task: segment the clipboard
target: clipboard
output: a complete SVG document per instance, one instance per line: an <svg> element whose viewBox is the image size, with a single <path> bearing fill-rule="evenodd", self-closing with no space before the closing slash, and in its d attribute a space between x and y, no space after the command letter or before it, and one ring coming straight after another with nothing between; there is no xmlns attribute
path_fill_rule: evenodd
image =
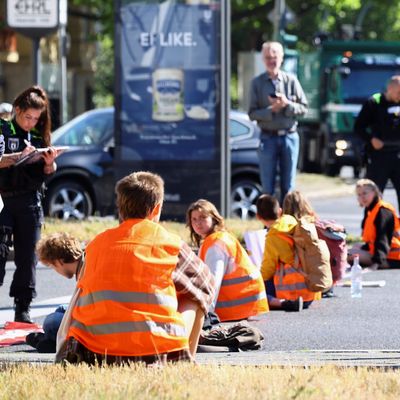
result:
<svg viewBox="0 0 400 400"><path fill-rule="evenodd" d="M4 154L0 161L0 168L16 167L22 165L29 164L37 162L42 158L42 154L49 150L49 146L45 148L39 148L21 158L22 152L12 153L8 154ZM56 158L65 151L69 150L69 146L55 146L57 153Z"/></svg>
<svg viewBox="0 0 400 400"><path fill-rule="evenodd" d="M50 147L45 147L47 148L38 148L24 156L24 157L18 159L13 165L14 167L26 164L31 164L37 162L41 159L42 159L42 154L48 151ZM59 146L55 147L55 148L57 152L56 158L60 155L60 154L69 149L69 146Z"/></svg>

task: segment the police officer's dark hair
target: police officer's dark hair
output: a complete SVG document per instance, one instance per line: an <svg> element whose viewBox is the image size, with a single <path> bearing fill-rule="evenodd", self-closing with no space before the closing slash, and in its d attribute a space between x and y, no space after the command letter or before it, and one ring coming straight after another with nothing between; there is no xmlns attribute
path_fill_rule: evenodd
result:
<svg viewBox="0 0 400 400"><path fill-rule="evenodd" d="M137 218L143 219L150 216L155 207L163 202L164 194L164 181L159 175L145 171L138 171L140 172L135 172L123 178L117 182L116 186L117 204L120 220L124 221L128 219Z"/></svg>
<svg viewBox="0 0 400 400"><path fill-rule="evenodd" d="M275 197L266 194L262 194L257 200L256 206L257 208L257 212L258 216L262 218L263 220L270 221L278 219L280 215L280 206L278 201Z"/></svg>
<svg viewBox="0 0 400 400"><path fill-rule="evenodd" d="M42 136L43 141L46 147L51 145L51 141L50 137L51 133L51 118L49 102L47 95L45 91L42 87L36 85L28 88L18 95L14 100L13 104L14 110L18 106L23 112L31 108L37 110L41 110L41 114L37 123L35 127Z"/></svg>

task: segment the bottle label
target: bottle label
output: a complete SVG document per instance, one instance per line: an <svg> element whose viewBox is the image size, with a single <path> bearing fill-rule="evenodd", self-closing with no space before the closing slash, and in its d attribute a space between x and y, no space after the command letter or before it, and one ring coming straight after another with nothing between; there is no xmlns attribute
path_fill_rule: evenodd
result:
<svg viewBox="0 0 400 400"><path fill-rule="evenodd" d="M155 70L152 76L153 84L153 109L152 118L157 121L167 121L171 122L176 121L180 121L184 119L183 94L183 77L184 79L183 71L179 69L171 69L165 68Z"/></svg>

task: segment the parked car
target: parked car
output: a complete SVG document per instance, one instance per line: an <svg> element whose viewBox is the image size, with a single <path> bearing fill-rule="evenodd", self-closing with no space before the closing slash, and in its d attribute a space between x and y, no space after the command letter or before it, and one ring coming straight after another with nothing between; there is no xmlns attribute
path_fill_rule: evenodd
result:
<svg viewBox="0 0 400 400"><path fill-rule="evenodd" d="M113 165L114 143L113 131L114 117L114 107L89 111L77 117L58 129L54 131L52 141L54 145L65 146L70 146L70 150L60 155L57 159L58 170L46 182L47 188L44 204L45 214L52 217L64 219L83 219L93 214L106 215L114 213L114 186ZM261 191L258 161L256 150L259 142L259 129L244 112L231 111L230 116L231 156L231 202L232 216L244 219L254 217L256 212L255 202Z"/></svg>

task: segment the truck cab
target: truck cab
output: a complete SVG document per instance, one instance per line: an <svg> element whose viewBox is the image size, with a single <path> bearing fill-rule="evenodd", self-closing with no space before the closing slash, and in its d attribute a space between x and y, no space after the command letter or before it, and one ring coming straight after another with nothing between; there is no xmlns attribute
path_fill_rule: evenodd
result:
<svg viewBox="0 0 400 400"><path fill-rule="evenodd" d="M299 166L301 170L308 172L321 172L331 175L339 174L341 166L348 165L353 166L357 175L362 164L363 146L360 139L353 134L354 121L366 99L375 93L384 92L387 81L392 76L400 73L400 42L358 41L327 41L322 43L315 52L300 54L298 66L298 76L309 102L309 111L300 121L301 145Z"/></svg>

